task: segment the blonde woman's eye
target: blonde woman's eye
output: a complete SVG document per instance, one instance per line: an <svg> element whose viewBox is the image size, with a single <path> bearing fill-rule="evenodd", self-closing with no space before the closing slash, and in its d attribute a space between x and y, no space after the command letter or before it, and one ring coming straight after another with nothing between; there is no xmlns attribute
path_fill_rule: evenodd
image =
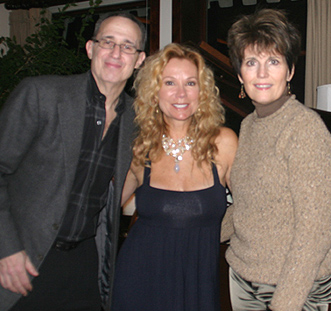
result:
<svg viewBox="0 0 331 311"><path fill-rule="evenodd" d="M171 81L165 81L165 85L169 85L170 86L175 84Z"/></svg>
<svg viewBox="0 0 331 311"><path fill-rule="evenodd" d="M194 81L188 82L188 85L191 86L195 86L196 84L196 82Z"/></svg>

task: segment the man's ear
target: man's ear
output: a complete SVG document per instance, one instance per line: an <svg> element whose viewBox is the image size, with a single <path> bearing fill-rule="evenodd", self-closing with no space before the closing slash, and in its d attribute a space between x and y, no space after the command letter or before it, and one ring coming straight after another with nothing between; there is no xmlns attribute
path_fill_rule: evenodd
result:
<svg viewBox="0 0 331 311"><path fill-rule="evenodd" d="M140 52L134 68L137 69L139 68L145 59L146 57L146 53L144 52Z"/></svg>
<svg viewBox="0 0 331 311"><path fill-rule="evenodd" d="M86 43L85 47L86 49L87 55L89 59L92 59L93 51L93 42L92 40L88 40Z"/></svg>

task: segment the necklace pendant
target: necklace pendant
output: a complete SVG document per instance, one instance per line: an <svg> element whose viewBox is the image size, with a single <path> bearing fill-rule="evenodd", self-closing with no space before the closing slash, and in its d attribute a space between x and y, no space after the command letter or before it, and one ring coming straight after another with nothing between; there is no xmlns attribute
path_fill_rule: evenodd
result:
<svg viewBox="0 0 331 311"><path fill-rule="evenodd" d="M175 158L175 163L174 170L177 174L180 171L179 162L183 160L183 155L185 152L190 150L192 145L195 142L189 137L185 137L176 141L175 142L172 138L168 138L165 134L163 134L162 139L162 146L165 153Z"/></svg>

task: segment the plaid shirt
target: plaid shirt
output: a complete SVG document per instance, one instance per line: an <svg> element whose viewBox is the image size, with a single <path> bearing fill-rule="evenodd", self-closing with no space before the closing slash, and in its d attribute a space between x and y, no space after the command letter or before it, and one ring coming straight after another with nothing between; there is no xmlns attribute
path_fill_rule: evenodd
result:
<svg viewBox="0 0 331 311"><path fill-rule="evenodd" d="M92 237L95 235L99 212L106 205L109 183L113 176L116 159L116 155L118 142L119 126L120 117L126 107L121 97L115 109L117 115L109 127L105 137L102 139L106 117L105 106L105 96L100 93L91 73L90 77L89 88L87 94L87 103L82 143L80 155L76 171L73 187L71 191L68 207L60 231L58 235L58 239L69 241L81 241Z"/></svg>

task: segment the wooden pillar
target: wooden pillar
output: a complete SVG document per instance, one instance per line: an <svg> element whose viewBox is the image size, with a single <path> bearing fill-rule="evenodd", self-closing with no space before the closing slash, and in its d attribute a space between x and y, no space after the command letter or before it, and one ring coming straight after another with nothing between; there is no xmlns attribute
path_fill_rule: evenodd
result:
<svg viewBox="0 0 331 311"><path fill-rule="evenodd" d="M151 0L150 3L150 54L152 54L157 51L159 50L160 32L160 0Z"/></svg>
<svg viewBox="0 0 331 311"><path fill-rule="evenodd" d="M184 43L190 41L197 43L202 41L206 41L206 22L207 8L208 2L205 0L173 0L173 42Z"/></svg>
<svg viewBox="0 0 331 311"><path fill-rule="evenodd" d="M13 38L15 37L17 43L23 46L25 44L26 38L34 33L38 30L38 26L35 26L41 21L41 13L43 9L37 8L32 8L28 10L23 10L21 9L10 12L9 20L10 26L10 37ZM51 19L51 13L46 10L43 16L45 18Z"/></svg>

